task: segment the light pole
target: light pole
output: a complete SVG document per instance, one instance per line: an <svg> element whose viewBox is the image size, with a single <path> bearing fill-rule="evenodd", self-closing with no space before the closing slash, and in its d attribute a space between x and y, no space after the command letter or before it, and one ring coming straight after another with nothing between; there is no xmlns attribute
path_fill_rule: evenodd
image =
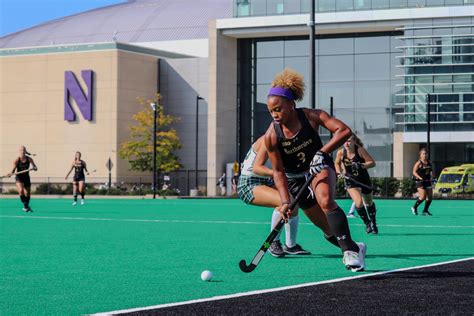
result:
<svg viewBox="0 0 474 316"><path fill-rule="evenodd" d="M309 58L310 64L310 105L312 109L316 108L315 95L315 88L316 90L315 81L316 76L315 71L315 0L310 0L310 20L308 24L310 31L309 37L310 59Z"/></svg>
<svg viewBox="0 0 474 316"><path fill-rule="evenodd" d="M198 138L199 118L199 100L203 100L205 99L198 95L196 97L196 131L195 136L196 134L195 145L195 189L198 190Z"/></svg>
<svg viewBox="0 0 474 316"><path fill-rule="evenodd" d="M155 103L150 103L151 108L152 107L154 115L153 126L153 179L152 183L153 191L153 199L156 199L156 185L157 187L156 180L156 136L157 128L156 124L157 118L157 104Z"/></svg>

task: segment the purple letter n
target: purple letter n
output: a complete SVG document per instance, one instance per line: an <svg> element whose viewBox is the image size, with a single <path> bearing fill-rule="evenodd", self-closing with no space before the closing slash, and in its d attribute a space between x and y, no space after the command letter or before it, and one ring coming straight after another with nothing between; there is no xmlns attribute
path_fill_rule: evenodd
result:
<svg viewBox="0 0 474 316"><path fill-rule="evenodd" d="M73 72L71 71L65 71L65 80L64 103L64 119L68 121L75 121L76 115L72 108L70 101L70 96L75 100L82 115L85 120L92 120L93 80L93 74L92 70L82 70L81 75L87 87L88 92L88 96L86 96Z"/></svg>

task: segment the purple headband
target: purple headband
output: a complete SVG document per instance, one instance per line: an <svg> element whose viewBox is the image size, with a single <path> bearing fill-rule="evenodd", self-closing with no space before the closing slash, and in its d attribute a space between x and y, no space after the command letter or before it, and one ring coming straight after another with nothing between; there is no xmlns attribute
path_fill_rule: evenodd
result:
<svg viewBox="0 0 474 316"><path fill-rule="evenodd" d="M288 89L280 87L273 87L269 90L268 95L269 96L278 96L283 97L288 100L293 101L295 98L293 93L291 89Z"/></svg>

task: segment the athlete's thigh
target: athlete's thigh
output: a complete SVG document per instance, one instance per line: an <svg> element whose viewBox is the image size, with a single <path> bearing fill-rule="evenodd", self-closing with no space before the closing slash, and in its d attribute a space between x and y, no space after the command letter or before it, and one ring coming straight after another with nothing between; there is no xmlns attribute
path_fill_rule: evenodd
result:
<svg viewBox="0 0 474 316"><path fill-rule="evenodd" d="M338 206L334 201L335 191L336 177L335 172L332 168L328 168L318 173L312 183L312 187L316 197L316 199L323 211L326 208L330 208L332 209Z"/></svg>
<svg viewBox="0 0 474 316"><path fill-rule="evenodd" d="M362 207L363 203L362 196L361 192L359 188L353 188L355 187L347 189L347 191L355 204L357 208L358 208Z"/></svg>
<svg viewBox="0 0 474 316"><path fill-rule="evenodd" d="M424 188L417 188L418 194L419 194L419 198L420 200L424 200L426 196L426 192Z"/></svg>
<svg viewBox="0 0 474 316"><path fill-rule="evenodd" d="M261 185L253 187L252 191L254 198L252 202L253 205L269 207L275 208L280 206L281 202L279 192L274 188L264 185Z"/></svg>
<svg viewBox="0 0 474 316"><path fill-rule="evenodd" d="M362 198L366 205L372 205L373 201L373 194L371 193L367 194L362 194Z"/></svg>
<svg viewBox="0 0 474 316"><path fill-rule="evenodd" d="M327 235L331 235L330 229L328 224L326 215L325 214L322 210L320 206L316 204L316 205L313 206L307 209L303 210L305 214L310 220L310 221L321 229Z"/></svg>
<svg viewBox="0 0 474 316"><path fill-rule="evenodd" d="M428 199L430 199L431 201L433 194L433 189L431 188L427 189L426 190L426 191Z"/></svg>
<svg viewBox="0 0 474 316"><path fill-rule="evenodd" d="M85 185L85 181L79 181L78 185L79 189L80 192L81 190L81 193L84 189Z"/></svg>
<svg viewBox="0 0 474 316"><path fill-rule="evenodd" d="M20 182L16 182L16 184L17 192L21 195L23 194L24 190L24 184Z"/></svg>

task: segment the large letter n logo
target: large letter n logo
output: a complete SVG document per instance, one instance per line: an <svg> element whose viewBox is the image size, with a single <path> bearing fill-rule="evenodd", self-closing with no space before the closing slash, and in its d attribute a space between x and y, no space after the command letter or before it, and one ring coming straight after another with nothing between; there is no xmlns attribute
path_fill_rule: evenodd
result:
<svg viewBox="0 0 474 316"><path fill-rule="evenodd" d="M79 84L76 77L72 71L65 71L65 79L64 102L64 119L68 121L75 121L76 117L75 113L71 105L70 97L75 100L82 115L85 120L92 121L93 80L93 74L92 70L82 70L81 75L87 87L88 95L86 95Z"/></svg>

